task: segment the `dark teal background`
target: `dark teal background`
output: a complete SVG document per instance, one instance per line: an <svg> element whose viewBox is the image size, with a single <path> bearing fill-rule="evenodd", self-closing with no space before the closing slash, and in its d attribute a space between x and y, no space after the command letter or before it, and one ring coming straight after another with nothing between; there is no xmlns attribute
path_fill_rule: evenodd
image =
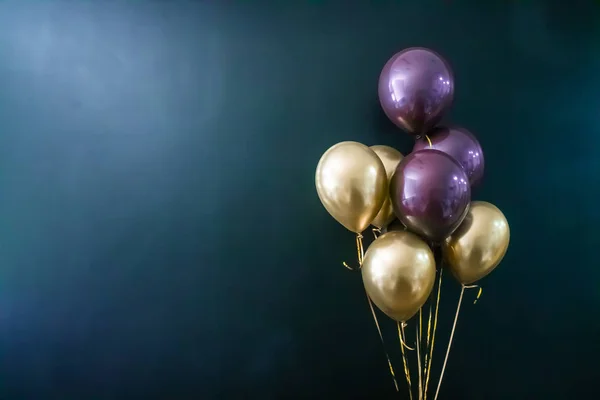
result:
<svg viewBox="0 0 600 400"><path fill-rule="evenodd" d="M492 202L504 211L512 227L512 244L502 265L485 281L480 303L465 302L440 399L553 399L598 398L600 344L598 248L600 161L600 11L593 1L368 1L352 3L345 1L15 1L0 1L0 399L70 400L117 399L366 399L407 398L405 390L396 395L358 275L341 267L342 260L354 261L354 237L327 215L316 195L313 179L318 158L329 146L344 140L393 145L406 153L411 149L409 136L391 126L380 110L376 95L379 70L393 53L410 46L430 46L450 60L456 75L456 103L448 120L465 126L479 136L486 156L486 178L474 198ZM442 297L437 363L448 337L459 287L448 278ZM400 374L394 323L385 320L385 337Z"/></svg>

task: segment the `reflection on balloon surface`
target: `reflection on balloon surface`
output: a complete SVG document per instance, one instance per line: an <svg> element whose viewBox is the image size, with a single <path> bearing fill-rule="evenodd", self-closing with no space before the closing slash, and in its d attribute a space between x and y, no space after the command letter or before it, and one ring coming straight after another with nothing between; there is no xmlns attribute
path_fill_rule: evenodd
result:
<svg viewBox="0 0 600 400"><path fill-rule="evenodd" d="M435 243L442 241L458 227L466 214L470 200L470 185L465 172L455 160L446 154L438 150L422 150L410 154L401 161L391 183L391 192L392 202L396 216L408 229Z"/></svg>

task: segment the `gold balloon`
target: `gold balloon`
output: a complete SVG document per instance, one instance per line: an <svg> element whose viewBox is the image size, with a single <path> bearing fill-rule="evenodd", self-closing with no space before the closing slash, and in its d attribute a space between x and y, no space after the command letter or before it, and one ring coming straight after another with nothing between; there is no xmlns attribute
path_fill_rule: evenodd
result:
<svg viewBox="0 0 600 400"><path fill-rule="evenodd" d="M369 246L364 258L361 270L365 288L368 295L376 306L387 315L396 321L405 322L418 312L429 296L433 288L436 274L434 255L428 245L415 234L405 231L396 231L383 234Z"/></svg>
<svg viewBox="0 0 600 400"><path fill-rule="evenodd" d="M377 154L377 156L381 159L386 171L388 182L390 182L397 167L403 156L399 151L391 147L383 145L377 145L369 147ZM395 216L392 205L389 191L386 195L385 200L377 215L371 223L374 226L381 229L387 226L394 220Z"/></svg>
<svg viewBox="0 0 600 400"><path fill-rule="evenodd" d="M506 253L510 238L510 229L507 220L502 212L495 206L489 203L481 201L476 201L471 203L469 211L461 225L442 245L445 262L456 278L461 284L466 285L476 282L492 272L501 261Z"/></svg>
<svg viewBox="0 0 600 400"><path fill-rule="evenodd" d="M388 183L385 169L380 159L371 149L360 143L347 141L336 144L326 151L321 158L317 167L315 180L318 195L325 208L338 222L351 231L357 233L364 231L375 217L380 209L388 192Z"/></svg>

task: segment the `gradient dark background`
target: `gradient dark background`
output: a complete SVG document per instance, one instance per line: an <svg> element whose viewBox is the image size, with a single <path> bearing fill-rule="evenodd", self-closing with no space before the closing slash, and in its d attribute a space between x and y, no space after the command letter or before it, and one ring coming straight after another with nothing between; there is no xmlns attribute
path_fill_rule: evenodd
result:
<svg viewBox="0 0 600 400"><path fill-rule="evenodd" d="M407 154L411 139L386 121L376 100L378 73L390 55L408 46L427 46L439 51L451 62L456 76L456 103L448 120L465 126L478 135L486 155L486 178L474 198L492 202L504 211L512 227L512 244L502 266L482 282L485 290L477 306L466 300L440 399L549 399L598 398L600 344L599 195L600 175L600 7L591 1L366 1L355 5L342 1L0 1L0 400L185 399L368 399L407 398L405 390L396 395L358 275L342 268L341 260L354 261L354 237L327 215L316 195L313 178L319 156L332 144L344 140L393 145ZM438 349L446 343L459 287L448 278L443 294ZM401 372L393 323L384 321L387 344Z"/></svg>

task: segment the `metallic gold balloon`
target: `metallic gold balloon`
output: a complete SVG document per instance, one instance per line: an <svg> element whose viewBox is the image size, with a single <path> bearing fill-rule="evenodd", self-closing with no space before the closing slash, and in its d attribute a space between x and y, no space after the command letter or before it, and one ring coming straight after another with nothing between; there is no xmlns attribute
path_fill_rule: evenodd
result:
<svg viewBox="0 0 600 400"><path fill-rule="evenodd" d="M359 233L365 230L378 213L388 193L388 182L385 168L378 156L366 146L360 143L347 141L336 144L326 151L321 158L317 167L315 181L318 194L321 201L328 212L341 224L352 232Z"/></svg>
<svg viewBox="0 0 600 400"><path fill-rule="evenodd" d="M506 253L510 239L510 229L507 220L502 212L495 206L489 203L481 201L476 201L471 203L469 211L463 222L455 232L445 240L442 246L445 261L448 267L459 282L464 285L474 283L489 274L501 261Z"/></svg>
<svg viewBox="0 0 600 400"><path fill-rule="evenodd" d="M402 160L403 156L399 151L391 147L383 145L377 145L370 147L377 155L381 160L385 168L388 180L389 183L400 161ZM385 196L385 200L380 210L375 218L371 223L374 226L381 229L390 224L395 218L394 210L393 210L389 193Z"/></svg>
<svg viewBox="0 0 600 400"><path fill-rule="evenodd" d="M418 312L429 296L433 288L436 274L434 255L428 245L415 234L405 231L393 231L382 235L370 245L365 255L361 270L366 292L377 307L387 315L396 321L405 322Z"/></svg>

